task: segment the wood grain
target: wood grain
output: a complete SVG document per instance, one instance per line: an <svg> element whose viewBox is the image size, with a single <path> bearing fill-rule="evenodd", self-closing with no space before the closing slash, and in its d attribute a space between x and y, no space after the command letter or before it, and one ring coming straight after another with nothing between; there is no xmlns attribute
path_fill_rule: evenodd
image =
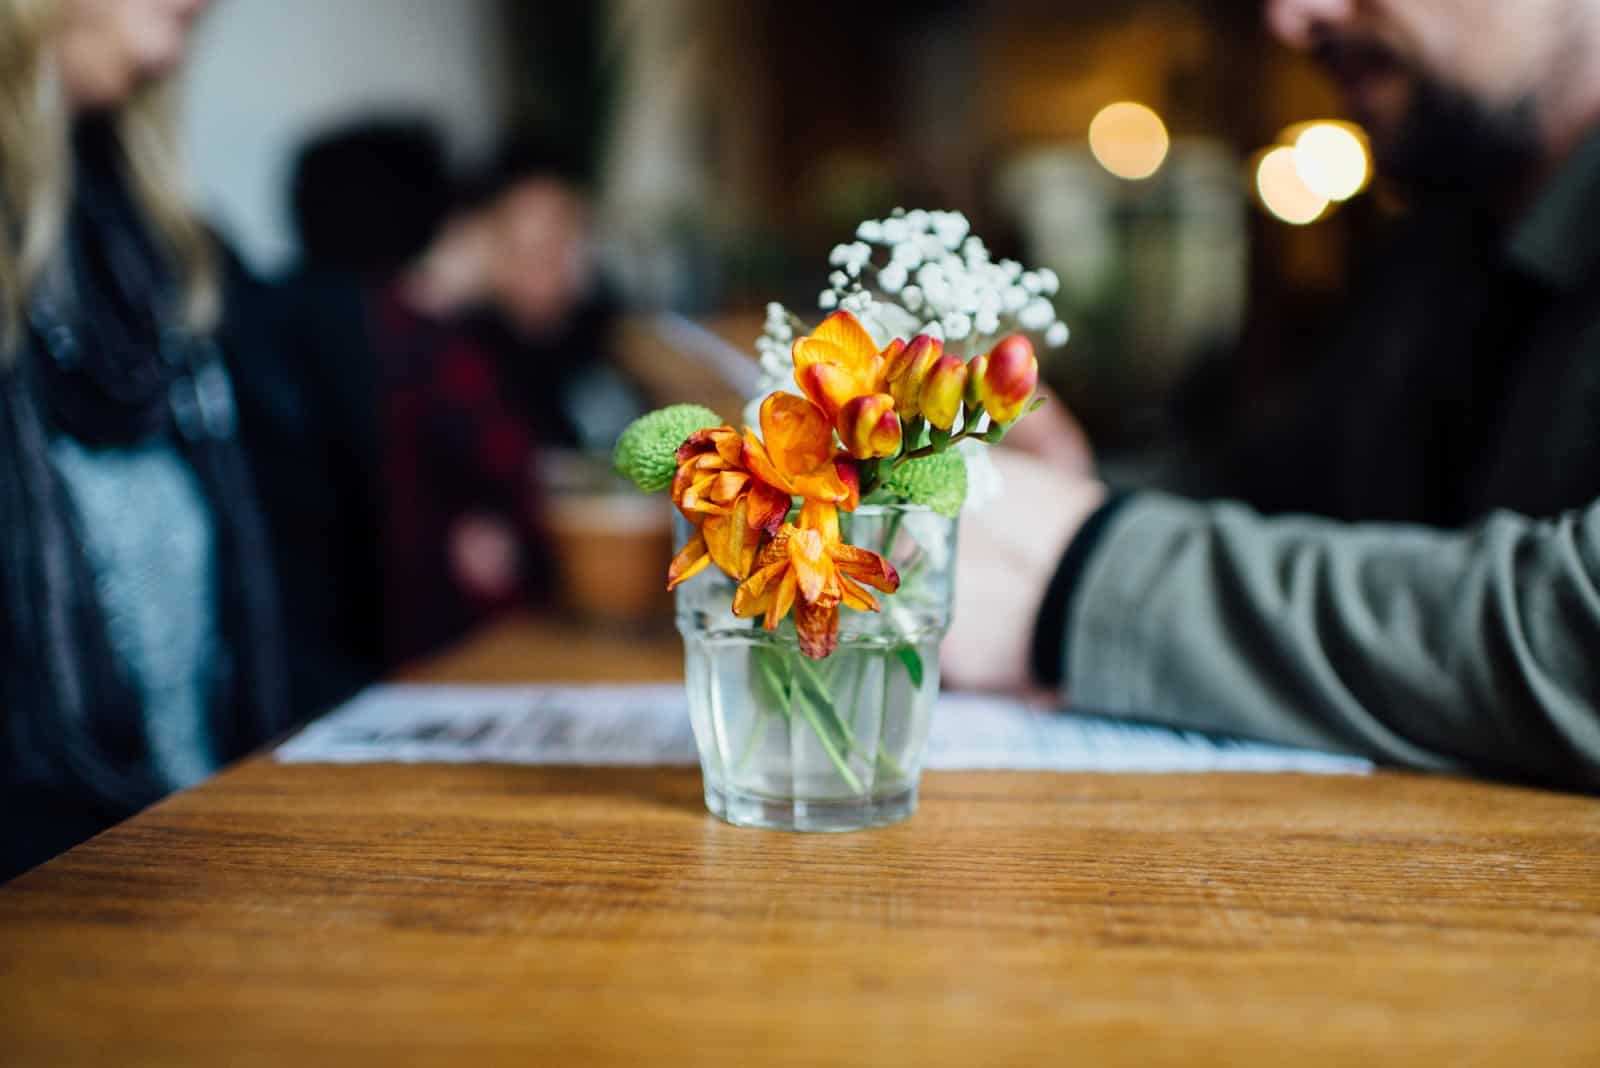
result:
<svg viewBox="0 0 1600 1068"><path fill-rule="evenodd" d="M508 767L282 766L256 759L164 804L0 890L0 1064L172 1065L996 1064L1600 1064L1600 801L1423 776L928 774L921 811L907 825L844 836L796 836L727 828L705 814L693 771ZM610 659L607 678L649 676L670 644L617 662L602 638L578 639L523 620L419 674L433 678L508 678L514 665L564 678ZM533 649L556 636L563 656Z"/></svg>

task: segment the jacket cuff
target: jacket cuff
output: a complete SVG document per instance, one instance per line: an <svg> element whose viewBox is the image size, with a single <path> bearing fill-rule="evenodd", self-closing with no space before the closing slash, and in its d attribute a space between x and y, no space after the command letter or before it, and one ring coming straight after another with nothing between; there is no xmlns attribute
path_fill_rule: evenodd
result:
<svg viewBox="0 0 1600 1068"><path fill-rule="evenodd" d="M1070 656L1071 629L1070 620L1075 594L1088 563L1113 518L1132 498L1131 494L1115 493L1088 517L1071 540L1048 586L1035 621L1030 650L1030 669L1035 681L1042 686L1058 689L1063 685Z"/></svg>

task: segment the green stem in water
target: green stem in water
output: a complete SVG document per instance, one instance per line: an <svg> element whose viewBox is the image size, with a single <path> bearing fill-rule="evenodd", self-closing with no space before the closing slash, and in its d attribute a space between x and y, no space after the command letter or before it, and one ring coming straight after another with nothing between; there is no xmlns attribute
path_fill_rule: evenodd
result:
<svg viewBox="0 0 1600 1068"><path fill-rule="evenodd" d="M809 701L803 699L800 703L801 713L809 722L820 743L841 777L854 793L862 793L863 789L861 782L835 747L817 713Z"/></svg>

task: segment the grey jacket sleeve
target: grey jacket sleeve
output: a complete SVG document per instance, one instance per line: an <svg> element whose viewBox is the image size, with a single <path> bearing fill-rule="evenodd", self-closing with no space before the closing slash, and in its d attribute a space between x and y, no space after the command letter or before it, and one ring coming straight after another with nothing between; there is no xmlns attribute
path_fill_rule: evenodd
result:
<svg viewBox="0 0 1600 1068"><path fill-rule="evenodd" d="M1114 516L1085 566L1069 605L1066 685L1076 706L1285 743L1358 753L1400 765L1503 776L1586 789L1600 788L1600 504L1549 522L1498 513L1463 534L1396 525L1347 525L1299 517L1266 519L1236 504L1198 504L1156 494L1140 494Z"/></svg>

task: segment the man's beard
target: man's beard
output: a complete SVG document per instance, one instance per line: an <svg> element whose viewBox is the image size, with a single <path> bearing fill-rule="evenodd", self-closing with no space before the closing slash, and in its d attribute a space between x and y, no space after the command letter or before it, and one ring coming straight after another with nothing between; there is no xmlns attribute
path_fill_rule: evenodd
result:
<svg viewBox="0 0 1600 1068"><path fill-rule="evenodd" d="M1379 44L1330 38L1317 42L1313 56L1327 69L1336 71L1346 64L1384 63L1403 70L1412 90L1405 114L1387 130L1369 130L1379 172L1415 193L1498 193L1523 180L1536 167L1543 151L1537 109L1530 95L1509 106L1493 107L1409 64Z"/></svg>

